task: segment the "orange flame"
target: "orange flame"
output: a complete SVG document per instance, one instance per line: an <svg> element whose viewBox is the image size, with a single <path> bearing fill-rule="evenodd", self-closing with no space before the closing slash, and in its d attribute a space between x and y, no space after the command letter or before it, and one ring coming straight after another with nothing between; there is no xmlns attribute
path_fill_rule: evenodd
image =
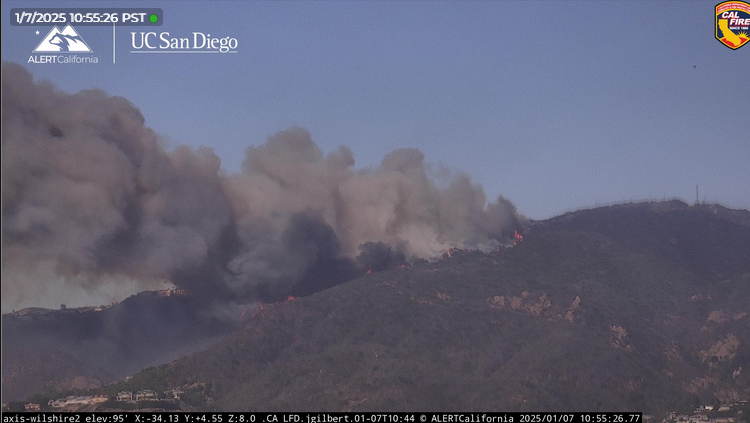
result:
<svg viewBox="0 0 750 423"><path fill-rule="evenodd" d="M367 274L367 275L371 275L372 273L372 269L368 269Z"/></svg>
<svg viewBox="0 0 750 423"><path fill-rule="evenodd" d="M288 295L286 299L286 301L294 301L295 299L295 297L291 295Z"/></svg>
<svg viewBox="0 0 750 423"><path fill-rule="evenodd" d="M521 241L523 240L523 236L516 231L518 230L514 230L514 238L519 241Z"/></svg>

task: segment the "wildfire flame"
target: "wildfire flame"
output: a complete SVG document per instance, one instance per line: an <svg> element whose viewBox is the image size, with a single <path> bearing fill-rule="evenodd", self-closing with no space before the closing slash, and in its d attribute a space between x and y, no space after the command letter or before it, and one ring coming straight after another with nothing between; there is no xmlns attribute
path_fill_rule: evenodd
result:
<svg viewBox="0 0 750 423"><path fill-rule="evenodd" d="M450 248L447 252L446 254L448 258L451 258L453 254L459 252L457 251L461 251L457 248Z"/></svg>
<svg viewBox="0 0 750 423"><path fill-rule="evenodd" d="M286 299L286 301L294 301L295 299L295 297L291 295L288 295Z"/></svg>
<svg viewBox="0 0 750 423"><path fill-rule="evenodd" d="M372 269L368 269L367 274L367 275L371 275L372 273Z"/></svg>
<svg viewBox="0 0 750 423"><path fill-rule="evenodd" d="M243 308L239 317L240 322L241 321L247 316L248 312L248 308ZM259 313L263 311L263 303L261 302L259 302L259 308L255 313L253 316L253 317L257 315Z"/></svg>
<svg viewBox="0 0 750 423"><path fill-rule="evenodd" d="M523 236L516 230L514 230L514 238L513 245L518 245L518 242L520 242L523 240Z"/></svg>
<svg viewBox="0 0 750 423"><path fill-rule="evenodd" d="M404 269L408 267L406 264L401 264L403 265L400 265L396 268L400 269Z"/></svg>

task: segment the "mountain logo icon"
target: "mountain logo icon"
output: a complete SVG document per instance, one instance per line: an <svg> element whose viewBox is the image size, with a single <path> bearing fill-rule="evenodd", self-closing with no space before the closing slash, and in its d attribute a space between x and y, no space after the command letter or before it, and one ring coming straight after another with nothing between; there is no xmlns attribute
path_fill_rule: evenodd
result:
<svg viewBox="0 0 750 423"><path fill-rule="evenodd" d="M65 52L92 53L92 51L83 39L71 25L67 25L62 31L56 26L50 31L33 51L35 53L54 53Z"/></svg>

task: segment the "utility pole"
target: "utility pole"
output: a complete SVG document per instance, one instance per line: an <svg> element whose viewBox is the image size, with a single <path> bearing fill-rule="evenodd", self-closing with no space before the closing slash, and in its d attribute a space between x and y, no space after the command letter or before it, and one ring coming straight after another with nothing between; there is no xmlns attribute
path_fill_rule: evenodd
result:
<svg viewBox="0 0 750 423"><path fill-rule="evenodd" d="M698 205L700 203L699 198L698 184L697 186L696 184L696 198L695 205Z"/></svg>

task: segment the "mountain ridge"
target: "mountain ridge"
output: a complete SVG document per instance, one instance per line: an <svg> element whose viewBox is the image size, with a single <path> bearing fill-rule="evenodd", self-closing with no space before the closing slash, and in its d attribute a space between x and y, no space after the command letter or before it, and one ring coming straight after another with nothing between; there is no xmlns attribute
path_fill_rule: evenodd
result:
<svg viewBox="0 0 750 423"><path fill-rule="evenodd" d="M750 228L742 223L750 212L677 202L628 204L583 210L532 223L517 246L494 252L451 251L435 262L418 261L405 268L376 272L309 296L264 306L241 327L204 351L137 373L130 379L92 392L114 393L121 389L162 389L202 385L205 397L194 406L200 409L361 411L368 410L550 410L641 410L652 414L693 407L698 404L750 398L750 309Z"/></svg>
<svg viewBox="0 0 750 423"><path fill-rule="evenodd" d="M390 270L360 278L303 299L268 306L243 327L215 346L157 369L167 385L209 382L218 409L309 410L641 410L652 412L691 407L697 402L745 399L750 395L749 367L750 319L745 311L750 300L750 228L685 204L647 204L586 210L533 224L517 247L491 253L460 251L433 263L423 262L402 270ZM148 376L148 371L133 377L134 385Z"/></svg>

